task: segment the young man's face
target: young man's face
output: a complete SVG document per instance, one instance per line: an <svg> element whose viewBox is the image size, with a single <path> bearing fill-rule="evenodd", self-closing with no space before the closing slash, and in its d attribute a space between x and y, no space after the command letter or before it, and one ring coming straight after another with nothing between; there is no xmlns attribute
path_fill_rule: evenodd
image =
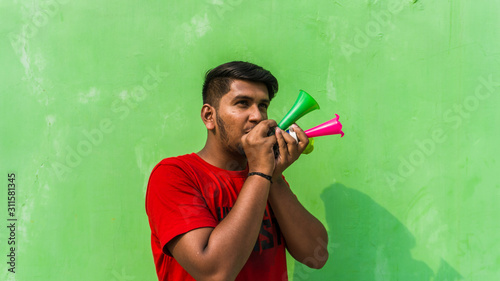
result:
<svg viewBox="0 0 500 281"><path fill-rule="evenodd" d="M241 137L247 133L261 121L267 119L267 109L270 103L267 88L264 83L258 83L239 80L234 80L231 84L229 92L220 99L218 109L216 115L216 133L218 138L225 147L232 152L237 152L244 156L244 153L241 142Z"/></svg>

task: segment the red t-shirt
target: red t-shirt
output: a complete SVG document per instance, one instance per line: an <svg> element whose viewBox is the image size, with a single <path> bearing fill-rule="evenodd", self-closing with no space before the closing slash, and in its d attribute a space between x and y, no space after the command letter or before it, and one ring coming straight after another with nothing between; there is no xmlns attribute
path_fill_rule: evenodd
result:
<svg viewBox="0 0 500 281"><path fill-rule="evenodd" d="M176 236L201 227L214 227L230 212L247 177L248 170L238 171L231 171L218 168L206 162L196 154L193 153L176 157L166 158L156 165L150 176L146 196L146 209L151 230L151 245L157 273L159 280L195 280L177 262L171 255L165 245ZM263 220L260 233L252 253L235 280L288 280L287 275L285 247L285 242L271 208L268 202Z"/></svg>

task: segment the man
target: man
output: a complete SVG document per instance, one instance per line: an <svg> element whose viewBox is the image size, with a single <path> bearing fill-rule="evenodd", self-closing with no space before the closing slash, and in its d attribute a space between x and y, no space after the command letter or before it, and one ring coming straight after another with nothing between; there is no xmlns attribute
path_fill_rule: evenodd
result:
<svg viewBox="0 0 500 281"><path fill-rule="evenodd" d="M267 109L278 88L277 80L270 72L255 64L235 61L218 66L206 74L203 90L203 103L201 117L207 129L207 139L204 148L200 152L164 159L154 168L150 176L146 198L146 209L152 234L151 241L154 259L159 280L287 280L285 247L296 260L314 268L321 268L328 258L327 245L327 233L323 225L300 204L282 175L283 171L297 159L308 144L308 139L303 131L296 125L291 125L298 137L298 141L277 127L276 121L267 119ZM275 159L273 147L277 143L280 155Z"/></svg>

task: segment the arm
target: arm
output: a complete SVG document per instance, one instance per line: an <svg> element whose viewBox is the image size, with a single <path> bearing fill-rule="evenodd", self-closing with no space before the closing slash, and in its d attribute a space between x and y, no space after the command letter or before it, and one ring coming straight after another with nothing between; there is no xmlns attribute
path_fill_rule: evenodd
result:
<svg viewBox="0 0 500 281"><path fill-rule="evenodd" d="M328 238L326 230L322 223L304 208L293 193L288 185L282 178L274 179L269 198L270 204L277 219L281 230L287 244L287 248L291 255L298 261L303 263L312 268L321 268L326 262L328 258L328 253L327 248Z"/></svg>
<svg viewBox="0 0 500 281"><path fill-rule="evenodd" d="M280 159L278 159L277 167L273 175L273 184L270 191L269 200L272 208L277 219L291 255L297 260L313 268L322 268L328 259L328 252L327 248L328 238L327 232L323 224L303 207L281 176L283 170L290 164L297 159L308 144L308 140L305 134L298 126L294 126L294 130L297 134L299 141L298 143L288 134L277 131L276 136L280 149Z"/></svg>
<svg viewBox="0 0 500 281"><path fill-rule="evenodd" d="M247 261L258 237L262 222L271 184L268 180L257 176L247 178L231 211L215 228L202 228L193 230L178 236L170 241L167 245L169 251L181 266L197 280L234 280ZM273 120L261 121L251 132L242 138L242 143L248 160L249 172L258 171L269 175L273 173L275 164L272 147L277 140L273 137L268 137L267 132L269 128L276 125Z"/></svg>
<svg viewBox="0 0 500 281"><path fill-rule="evenodd" d="M270 181L260 177L249 177L244 184L236 202L229 214L214 228L204 228L196 229L176 237L167 244L169 250L182 267L197 280L234 280L237 275L248 259L255 244L261 226L270 186Z"/></svg>

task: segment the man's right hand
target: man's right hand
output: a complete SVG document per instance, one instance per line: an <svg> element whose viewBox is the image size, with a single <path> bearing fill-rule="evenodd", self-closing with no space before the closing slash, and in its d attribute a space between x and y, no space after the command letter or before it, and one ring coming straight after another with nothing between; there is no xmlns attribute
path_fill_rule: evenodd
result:
<svg viewBox="0 0 500 281"><path fill-rule="evenodd" d="M241 140L244 151L248 161L249 172L260 172L269 175L273 174L275 166L275 162L273 146L276 142L276 138L274 135L268 136L268 132L277 125L276 121L271 119L267 120L263 120L252 129L249 133L244 135Z"/></svg>

